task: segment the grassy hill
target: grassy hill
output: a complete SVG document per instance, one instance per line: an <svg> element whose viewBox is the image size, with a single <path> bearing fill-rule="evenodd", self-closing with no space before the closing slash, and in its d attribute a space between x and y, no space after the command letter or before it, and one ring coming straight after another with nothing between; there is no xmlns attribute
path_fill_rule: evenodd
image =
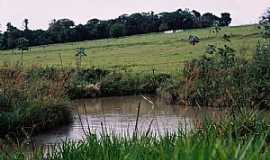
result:
<svg viewBox="0 0 270 160"><path fill-rule="evenodd" d="M86 47L88 56L83 59L83 67L89 67L93 66L106 69L117 68L125 68L129 70L137 72L146 71L150 71L154 68L161 72L174 72L181 68L181 62L192 59L204 54L208 44L214 44L221 46L226 43L245 56L250 56L254 51L258 40L260 40L260 31L256 25L251 25L249 26L227 27L222 29L218 34L211 32L211 29L198 29L190 30L174 33L157 33L133 36L115 39L107 39L91 41L78 42L74 43L56 44L45 46L34 47L29 51L24 54L23 60L25 67L29 67L33 65L39 65L43 66L50 65L60 65L60 53L65 67L70 67L75 66L75 58L76 48L81 47ZM21 60L20 51L16 50L9 50L7 51L0 51L0 65L12 65ZM198 45L194 46L188 43L188 38L190 34L200 36L201 41ZM222 38L224 34L232 35L231 43L227 42Z"/></svg>

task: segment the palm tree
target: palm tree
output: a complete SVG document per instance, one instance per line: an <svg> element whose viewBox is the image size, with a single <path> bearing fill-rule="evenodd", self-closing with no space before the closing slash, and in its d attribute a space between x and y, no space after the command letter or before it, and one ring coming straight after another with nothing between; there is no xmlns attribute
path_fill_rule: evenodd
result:
<svg viewBox="0 0 270 160"><path fill-rule="evenodd" d="M77 48L75 56L77 57L77 68L81 68L81 66L82 58L87 56L86 51L86 49L81 47L82 48Z"/></svg>
<svg viewBox="0 0 270 160"><path fill-rule="evenodd" d="M29 40L23 37L19 38L16 40L18 50L21 50L21 64L23 67L23 56L24 52L22 51L29 50Z"/></svg>
<svg viewBox="0 0 270 160"><path fill-rule="evenodd" d="M26 32L28 30L29 20L28 19L24 19L24 28Z"/></svg>

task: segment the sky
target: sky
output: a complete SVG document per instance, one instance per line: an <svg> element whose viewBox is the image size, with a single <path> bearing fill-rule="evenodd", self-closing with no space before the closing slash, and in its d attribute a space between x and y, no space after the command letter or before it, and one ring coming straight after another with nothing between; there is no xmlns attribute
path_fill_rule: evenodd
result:
<svg viewBox="0 0 270 160"><path fill-rule="evenodd" d="M74 20L76 24L80 23L85 24L89 19L96 18L104 20L112 18L116 18L121 15L126 13L127 14L138 12L146 12L153 11L157 13L165 11L174 11L180 8L183 9L188 8L191 10L195 9L201 12L210 12L218 15L222 12L227 12L231 13L233 20L232 25L239 25L256 23L270 5L270 0L0 0L0 30L5 30L5 25L10 22L19 28L23 28L23 19L28 18L30 23L29 27L32 29L47 29L49 24L52 19L68 18Z"/></svg>

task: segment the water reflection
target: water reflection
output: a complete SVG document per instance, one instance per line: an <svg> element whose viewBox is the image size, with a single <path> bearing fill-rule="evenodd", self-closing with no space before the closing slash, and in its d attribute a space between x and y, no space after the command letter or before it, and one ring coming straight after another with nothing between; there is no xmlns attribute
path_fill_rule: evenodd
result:
<svg viewBox="0 0 270 160"><path fill-rule="evenodd" d="M141 133L146 133L151 127L151 133L157 135L161 135L167 132L176 132L180 128L187 131L194 127L194 124L198 124L205 116L218 117L221 113L218 109L206 108L199 109L195 107L186 107L175 105L166 105L161 100L156 97L149 97L154 104L154 105L145 100L140 96L130 96L128 97L114 97L94 99L88 99L76 101L74 103L74 122L69 125L39 136L34 138L35 141L40 144L45 144L62 143L60 142L67 139L76 141L84 139L85 133L89 130L93 133L101 134L106 131L110 134L115 134L121 136L129 134L132 135L135 129L135 127L139 103L141 104L140 113L138 124L138 131Z"/></svg>

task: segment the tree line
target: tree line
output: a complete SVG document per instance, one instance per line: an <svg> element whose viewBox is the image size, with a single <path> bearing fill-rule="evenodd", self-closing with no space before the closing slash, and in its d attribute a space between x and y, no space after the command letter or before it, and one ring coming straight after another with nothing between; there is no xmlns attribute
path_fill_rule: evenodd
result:
<svg viewBox="0 0 270 160"><path fill-rule="evenodd" d="M264 28L263 33L264 38L270 38L270 8L268 8L268 9L264 15L263 15L261 20L260 23L263 27Z"/></svg>
<svg viewBox="0 0 270 160"><path fill-rule="evenodd" d="M103 39L104 38L117 37L156 32L160 32L168 30L173 30L199 28L211 27L215 25L222 26L228 26L232 21L230 13L222 13L220 17L217 16L211 13L206 13L202 14L195 10L191 11L187 9L183 10L179 9L173 12L166 12L155 14L154 12L142 13L135 13L130 15L124 14L115 19L106 20L92 19L85 24L81 24L75 25L74 21L67 19L52 20L47 30L33 30L29 29L29 19L24 19L24 29L21 30L9 23L7 25L7 29L4 33L0 33L0 49L11 49L26 46L31 46L44 45L56 43L73 42L87 40Z"/></svg>

